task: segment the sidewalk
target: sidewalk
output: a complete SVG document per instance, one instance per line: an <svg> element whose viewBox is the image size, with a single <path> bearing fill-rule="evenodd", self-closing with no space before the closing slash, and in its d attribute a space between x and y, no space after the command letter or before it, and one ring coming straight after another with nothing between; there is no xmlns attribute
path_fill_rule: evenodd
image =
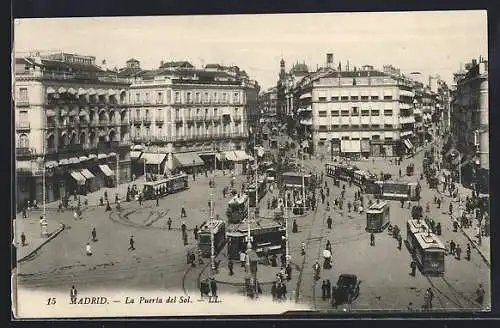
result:
<svg viewBox="0 0 500 328"><path fill-rule="evenodd" d="M233 276L229 275L228 261L225 257L219 265L219 272L213 276L217 283L226 284L236 286L244 286L245 279L249 274L245 272L245 269L241 267L240 261L233 261ZM280 271L280 267L273 267L269 265L258 264L257 278L261 285L269 285L276 281L276 274Z"/></svg>
<svg viewBox="0 0 500 328"><path fill-rule="evenodd" d="M64 230L65 225L55 220L47 220L48 225L47 226L48 237L42 237L41 232L40 223L38 217L33 217L25 219L19 218L13 221L14 227L15 238L14 242L17 248L17 262L21 262L27 259L47 243L57 236L60 232ZM21 235L24 231L26 238L26 246L21 246Z"/></svg>

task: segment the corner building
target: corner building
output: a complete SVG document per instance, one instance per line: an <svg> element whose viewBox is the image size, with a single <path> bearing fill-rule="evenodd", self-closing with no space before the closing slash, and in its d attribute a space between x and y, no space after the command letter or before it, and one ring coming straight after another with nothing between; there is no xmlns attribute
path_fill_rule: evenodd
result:
<svg viewBox="0 0 500 328"><path fill-rule="evenodd" d="M17 204L22 206L27 201L37 200L41 204L43 200L43 177L45 173L46 202L59 200L74 193L81 194L97 190L105 186L114 186L118 180L123 182L130 180L130 143L128 109L125 101L129 83L124 79L119 78L115 72L104 69L95 64L95 57L63 53L42 54L35 53L15 58L15 75L14 96Z"/></svg>
<svg viewBox="0 0 500 328"><path fill-rule="evenodd" d="M366 65L360 70L330 72L311 79L308 83L302 85L296 92L295 99L298 99L298 108L295 115L300 123L304 140L302 144L311 154L324 154L326 158L339 156L343 157L398 156L412 151L413 147L412 141L414 137L414 108L411 81L399 75L386 73L374 70L372 66Z"/></svg>

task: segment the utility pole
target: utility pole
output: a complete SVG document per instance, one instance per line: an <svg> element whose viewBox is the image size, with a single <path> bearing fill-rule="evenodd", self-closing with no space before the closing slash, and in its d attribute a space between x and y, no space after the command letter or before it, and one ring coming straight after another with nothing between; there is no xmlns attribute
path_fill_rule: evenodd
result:
<svg viewBox="0 0 500 328"><path fill-rule="evenodd" d="M211 236L211 264L212 274L215 274L216 267L215 266L215 257L214 230L214 208L213 193L210 193L210 221L209 221Z"/></svg>
<svg viewBox="0 0 500 328"><path fill-rule="evenodd" d="M303 170L303 163L304 153L302 150L301 155L301 166L302 184L302 202L303 210L305 210L305 178Z"/></svg>
<svg viewBox="0 0 500 328"><path fill-rule="evenodd" d="M255 151L255 132L254 134L254 150L253 154L254 154L255 180L255 201L254 218L257 219L257 209L259 200L258 197L258 184L257 163L257 159Z"/></svg>
<svg viewBox="0 0 500 328"><path fill-rule="evenodd" d="M116 192L117 196L119 193L119 189L118 191L119 185L119 153L116 153Z"/></svg>
<svg viewBox="0 0 500 328"><path fill-rule="evenodd" d="M285 190L284 211L285 225L286 233L285 231L286 250L286 265L288 266L290 261L289 242L289 237L288 220L289 222L287 203L287 197L286 192Z"/></svg>

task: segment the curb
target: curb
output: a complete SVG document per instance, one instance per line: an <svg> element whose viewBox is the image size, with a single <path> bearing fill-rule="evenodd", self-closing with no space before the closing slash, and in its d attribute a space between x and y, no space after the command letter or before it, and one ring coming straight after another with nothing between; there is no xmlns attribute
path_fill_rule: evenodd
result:
<svg viewBox="0 0 500 328"><path fill-rule="evenodd" d="M481 249L479 247L475 241L473 241L471 237L460 227L460 229L462 233L469 241L478 252L482 258L489 268L491 268L491 264L489 260L485 255Z"/></svg>
<svg viewBox="0 0 500 328"><path fill-rule="evenodd" d="M64 230L66 226L65 225L64 223L60 223L60 226L58 230L57 230L41 244L36 248L32 251L17 261L17 263L21 263L25 261L30 257L37 252L45 245L53 239Z"/></svg>

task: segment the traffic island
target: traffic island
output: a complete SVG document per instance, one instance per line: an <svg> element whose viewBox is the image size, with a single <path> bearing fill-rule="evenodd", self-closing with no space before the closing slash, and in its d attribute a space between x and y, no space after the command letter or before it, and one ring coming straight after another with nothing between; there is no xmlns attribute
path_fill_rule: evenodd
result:
<svg viewBox="0 0 500 328"><path fill-rule="evenodd" d="M54 221L48 220L47 225L47 236L42 236L39 222L31 219L16 219L14 223L16 227L15 234L15 243L17 250L18 258L17 262L20 263L24 262L30 259L44 246L60 234L64 230L66 226L62 223ZM23 232L27 240L25 246L22 245L21 236Z"/></svg>

